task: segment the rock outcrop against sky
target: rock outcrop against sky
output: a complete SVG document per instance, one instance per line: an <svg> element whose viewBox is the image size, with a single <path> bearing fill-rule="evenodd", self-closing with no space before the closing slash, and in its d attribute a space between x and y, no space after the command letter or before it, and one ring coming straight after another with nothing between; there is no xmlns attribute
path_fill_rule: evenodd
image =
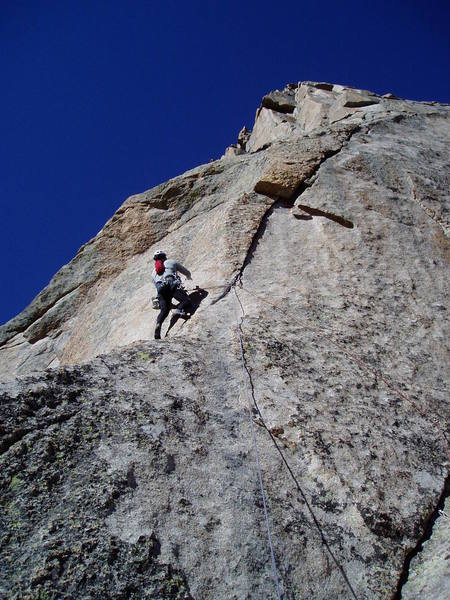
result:
<svg viewBox="0 0 450 600"><path fill-rule="evenodd" d="M22 313L0 328L1 426L0 593L9 598L126 598L263 599L277 595L251 433L255 429L281 598L316 599L444 598L449 584L448 427L448 317L450 106L415 102L325 83L302 82L264 96L251 131L244 129L223 157L126 200L94 239L87 243ZM194 281L186 287L200 302L191 320L176 322L161 342L152 339L157 313L151 308L153 253L159 247L191 269Z"/></svg>

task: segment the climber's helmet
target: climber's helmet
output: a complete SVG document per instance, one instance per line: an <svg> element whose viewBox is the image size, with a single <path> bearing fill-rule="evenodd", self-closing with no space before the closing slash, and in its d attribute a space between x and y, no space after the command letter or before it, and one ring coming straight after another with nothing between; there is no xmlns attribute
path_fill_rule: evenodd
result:
<svg viewBox="0 0 450 600"><path fill-rule="evenodd" d="M153 258L155 260L161 260L165 261L167 258L166 253L162 250L158 250L154 253Z"/></svg>

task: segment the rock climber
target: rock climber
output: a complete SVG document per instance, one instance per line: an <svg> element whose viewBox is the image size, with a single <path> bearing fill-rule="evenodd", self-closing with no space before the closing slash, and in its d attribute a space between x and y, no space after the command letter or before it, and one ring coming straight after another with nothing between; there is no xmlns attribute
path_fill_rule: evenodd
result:
<svg viewBox="0 0 450 600"><path fill-rule="evenodd" d="M166 253L161 250L157 250L153 256L155 264L152 274L152 277L157 290L160 312L157 318L157 322L154 334L154 339L160 339L161 335L161 327L171 308L172 299L176 299L179 303L174 310L174 314L180 317L187 317L187 312L191 307L191 302L183 286L180 278L178 272L182 273L188 280L192 280L190 271L175 260L167 259Z"/></svg>

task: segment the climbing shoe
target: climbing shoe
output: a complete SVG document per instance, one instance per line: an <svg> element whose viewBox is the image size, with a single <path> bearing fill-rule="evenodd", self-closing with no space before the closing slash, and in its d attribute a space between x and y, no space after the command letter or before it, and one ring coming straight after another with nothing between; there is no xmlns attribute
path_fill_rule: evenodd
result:
<svg viewBox="0 0 450 600"><path fill-rule="evenodd" d="M161 337L161 326L162 325L158 324L155 329L154 335L154 339L160 339Z"/></svg>

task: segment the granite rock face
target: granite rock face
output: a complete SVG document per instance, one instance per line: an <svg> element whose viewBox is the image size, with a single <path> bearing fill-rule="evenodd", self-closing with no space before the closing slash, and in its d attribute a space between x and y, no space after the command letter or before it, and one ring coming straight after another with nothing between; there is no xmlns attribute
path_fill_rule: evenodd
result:
<svg viewBox="0 0 450 600"><path fill-rule="evenodd" d="M437 557L450 531L444 514L431 526L448 493L448 316L450 107L409 101L326 83L302 82L264 96L252 132L244 128L222 159L197 168L126 201L94 239L87 243L23 312L0 329L1 467L0 593L9 598L266 598L276 594L251 435L253 419L282 598L372 599L418 597L426 591L443 598L449 575L448 558ZM157 312L152 310L151 256L160 247L191 269L199 305L191 320L176 322L162 341L152 340ZM243 363L238 333L243 337Z"/></svg>
<svg viewBox="0 0 450 600"><path fill-rule="evenodd" d="M402 597L406 600L420 600L424 598L433 598L433 600L445 600L448 596L448 592L450 588L450 571L448 562L449 536L450 527L449 523L450 517L450 501L447 495L443 510L438 510L439 516L433 526L433 535L424 542L422 551L414 557L409 568L408 579L402 590Z"/></svg>

